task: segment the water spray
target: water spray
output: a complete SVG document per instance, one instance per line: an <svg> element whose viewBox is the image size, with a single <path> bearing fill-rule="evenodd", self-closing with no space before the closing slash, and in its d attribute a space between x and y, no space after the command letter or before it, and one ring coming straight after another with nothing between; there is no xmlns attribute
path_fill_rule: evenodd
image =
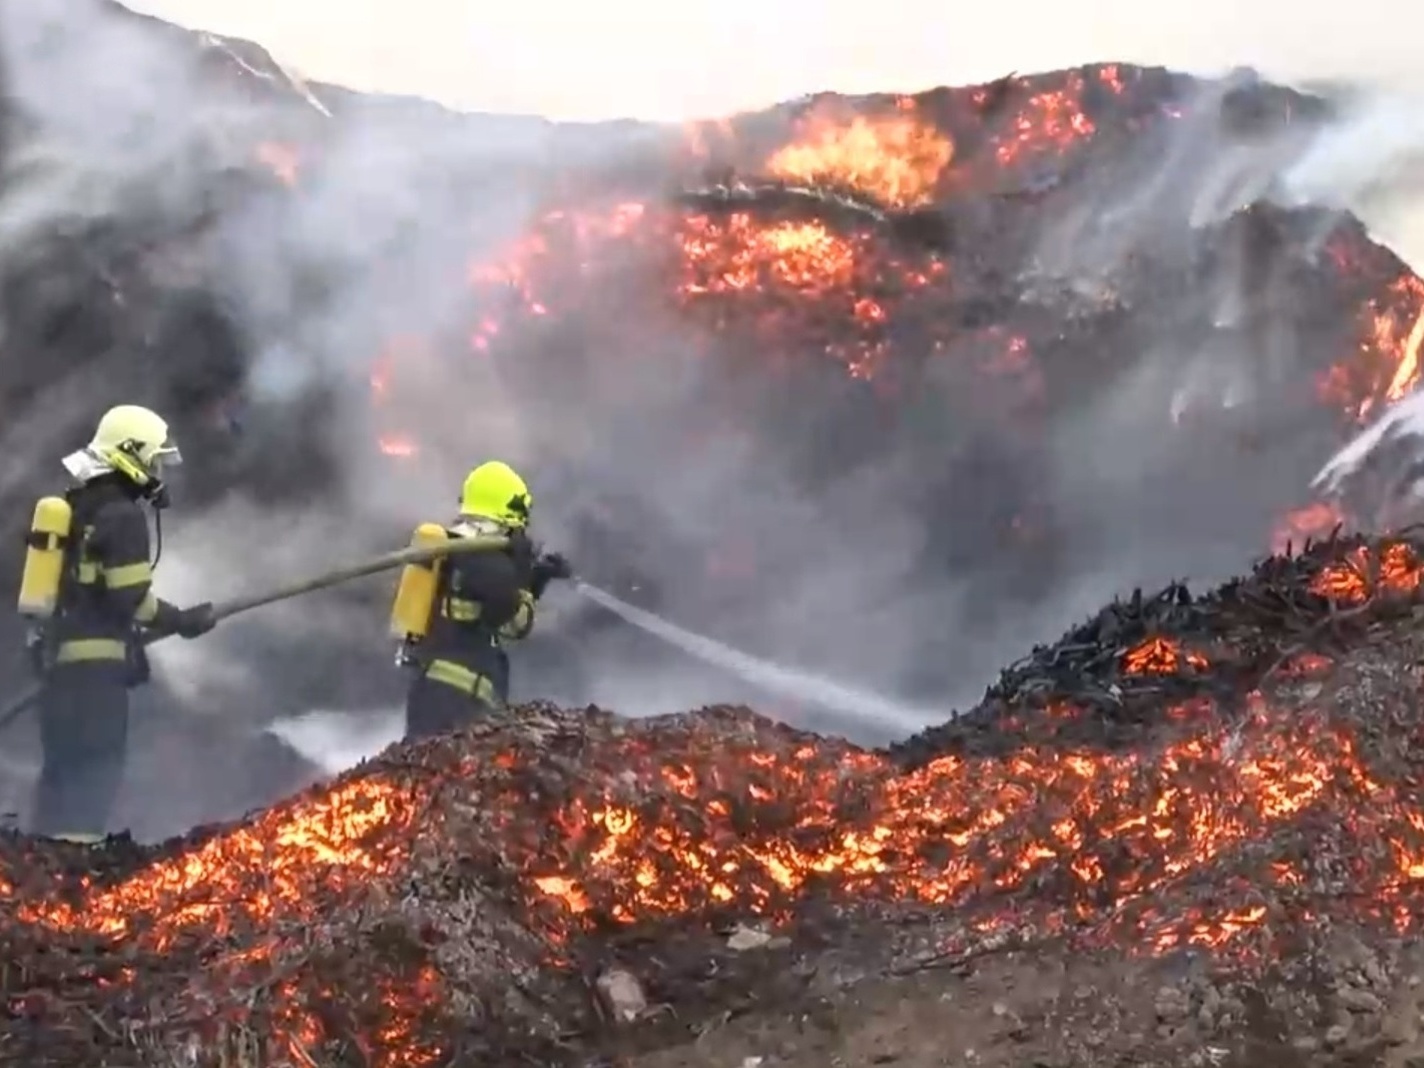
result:
<svg viewBox="0 0 1424 1068"><path fill-rule="evenodd" d="M686 630L653 613L630 604L599 588L577 579L573 583L577 591L599 606L612 612L631 625L713 666L729 672L749 683L790 699L814 703L861 721L872 722L879 726L890 725L908 734L946 718L949 711L942 709L914 708L827 678L760 659L709 638Z"/></svg>

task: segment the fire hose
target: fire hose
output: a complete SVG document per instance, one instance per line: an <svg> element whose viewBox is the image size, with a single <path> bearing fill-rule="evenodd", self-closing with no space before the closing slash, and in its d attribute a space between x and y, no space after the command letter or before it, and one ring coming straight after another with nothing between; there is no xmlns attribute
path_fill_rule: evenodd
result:
<svg viewBox="0 0 1424 1068"><path fill-rule="evenodd" d="M237 598L214 605L214 619L221 620L255 609L410 564L427 562L443 556L480 551L491 551L505 548L509 540L501 536L476 537L452 539L439 545L407 548L382 555L368 561L338 569L264 593ZM42 687L36 683L0 711L0 731L4 730L39 698ZM142 642L145 646L172 636L168 633L145 635Z"/></svg>

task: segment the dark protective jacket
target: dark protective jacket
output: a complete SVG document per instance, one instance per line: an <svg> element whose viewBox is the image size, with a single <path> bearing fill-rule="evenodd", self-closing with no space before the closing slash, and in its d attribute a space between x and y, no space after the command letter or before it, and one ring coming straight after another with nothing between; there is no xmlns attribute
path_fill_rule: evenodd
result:
<svg viewBox="0 0 1424 1068"><path fill-rule="evenodd" d="M143 505L136 499L129 483L119 475L106 475L69 490L65 495L74 513L56 614L46 634L51 666L80 663L136 663L138 627L149 627L162 632L175 627L180 611L154 594L148 522Z"/></svg>
<svg viewBox="0 0 1424 1068"><path fill-rule="evenodd" d="M534 552L526 536L515 533L507 550L450 555L442 565L430 631L417 650L424 679L444 683L490 704L500 704L507 698L508 682L503 641L523 639L531 632L535 619ZM446 529L451 538L467 536L457 524Z"/></svg>

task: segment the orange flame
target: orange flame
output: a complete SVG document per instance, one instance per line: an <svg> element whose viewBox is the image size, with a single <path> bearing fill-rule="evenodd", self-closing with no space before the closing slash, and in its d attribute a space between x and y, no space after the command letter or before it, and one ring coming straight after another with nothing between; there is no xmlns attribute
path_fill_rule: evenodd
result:
<svg viewBox="0 0 1424 1068"><path fill-rule="evenodd" d="M1125 673L1161 675L1175 674L1187 667L1204 671L1209 665L1206 657L1194 651L1184 651L1177 641L1162 637L1153 637L1144 641L1124 654L1121 667Z"/></svg>
<svg viewBox="0 0 1424 1068"><path fill-rule="evenodd" d="M1407 270L1390 284L1383 296L1369 300L1361 312L1362 328L1356 358L1335 364L1321 375L1317 386L1322 399L1341 406L1358 422L1366 422L1379 405L1399 400L1414 389L1420 378L1420 347L1424 340L1424 280Z"/></svg>
<svg viewBox="0 0 1424 1068"><path fill-rule="evenodd" d="M819 294L849 286L855 275L856 249L852 242L833 234L821 223L781 223L763 227L745 213L733 215L724 223L714 222L706 216L694 216L686 221L683 242L686 277L678 290L685 295L747 291L769 284L804 293Z"/></svg>
<svg viewBox="0 0 1424 1068"><path fill-rule="evenodd" d="M1380 593L1412 593L1419 589L1424 568L1413 549L1405 542L1391 542L1376 556L1364 547L1355 548L1344 562L1324 566L1312 581L1310 589L1321 596L1345 603L1360 603Z"/></svg>
<svg viewBox="0 0 1424 1068"><path fill-rule="evenodd" d="M863 193L884 204L905 208L930 202L940 178L954 156L953 142L933 125L902 109L895 115L880 117L855 116L843 124L825 112L807 119L800 139L774 153L765 165L766 172L780 179L846 187Z"/></svg>
<svg viewBox="0 0 1424 1068"><path fill-rule="evenodd" d="M1272 552L1279 555L1284 554L1288 545L1295 549L1301 549L1309 539L1325 537L1344 523L1346 518L1341 510L1331 502L1317 501L1289 512L1278 522L1272 536Z"/></svg>

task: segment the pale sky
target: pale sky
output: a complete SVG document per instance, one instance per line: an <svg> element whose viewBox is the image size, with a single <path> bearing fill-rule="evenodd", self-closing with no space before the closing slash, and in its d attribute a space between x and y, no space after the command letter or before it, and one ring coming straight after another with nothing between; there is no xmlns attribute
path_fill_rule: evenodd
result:
<svg viewBox="0 0 1424 1068"><path fill-rule="evenodd" d="M1276 78L1366 78L1424 92L1424 66L1417 60L1424 29L1424 5L1417 0L875 0L694 0L682 4L642 0L227 0L131 0L129 6L176 22L254 40L307 77L363 89L422 95L459 108L544 114L558 118L706 118L818 90L897 91L986 80L1015 69L1025 72L1095 61L1126 60L1207 72L1249 64Z"/></svg>

